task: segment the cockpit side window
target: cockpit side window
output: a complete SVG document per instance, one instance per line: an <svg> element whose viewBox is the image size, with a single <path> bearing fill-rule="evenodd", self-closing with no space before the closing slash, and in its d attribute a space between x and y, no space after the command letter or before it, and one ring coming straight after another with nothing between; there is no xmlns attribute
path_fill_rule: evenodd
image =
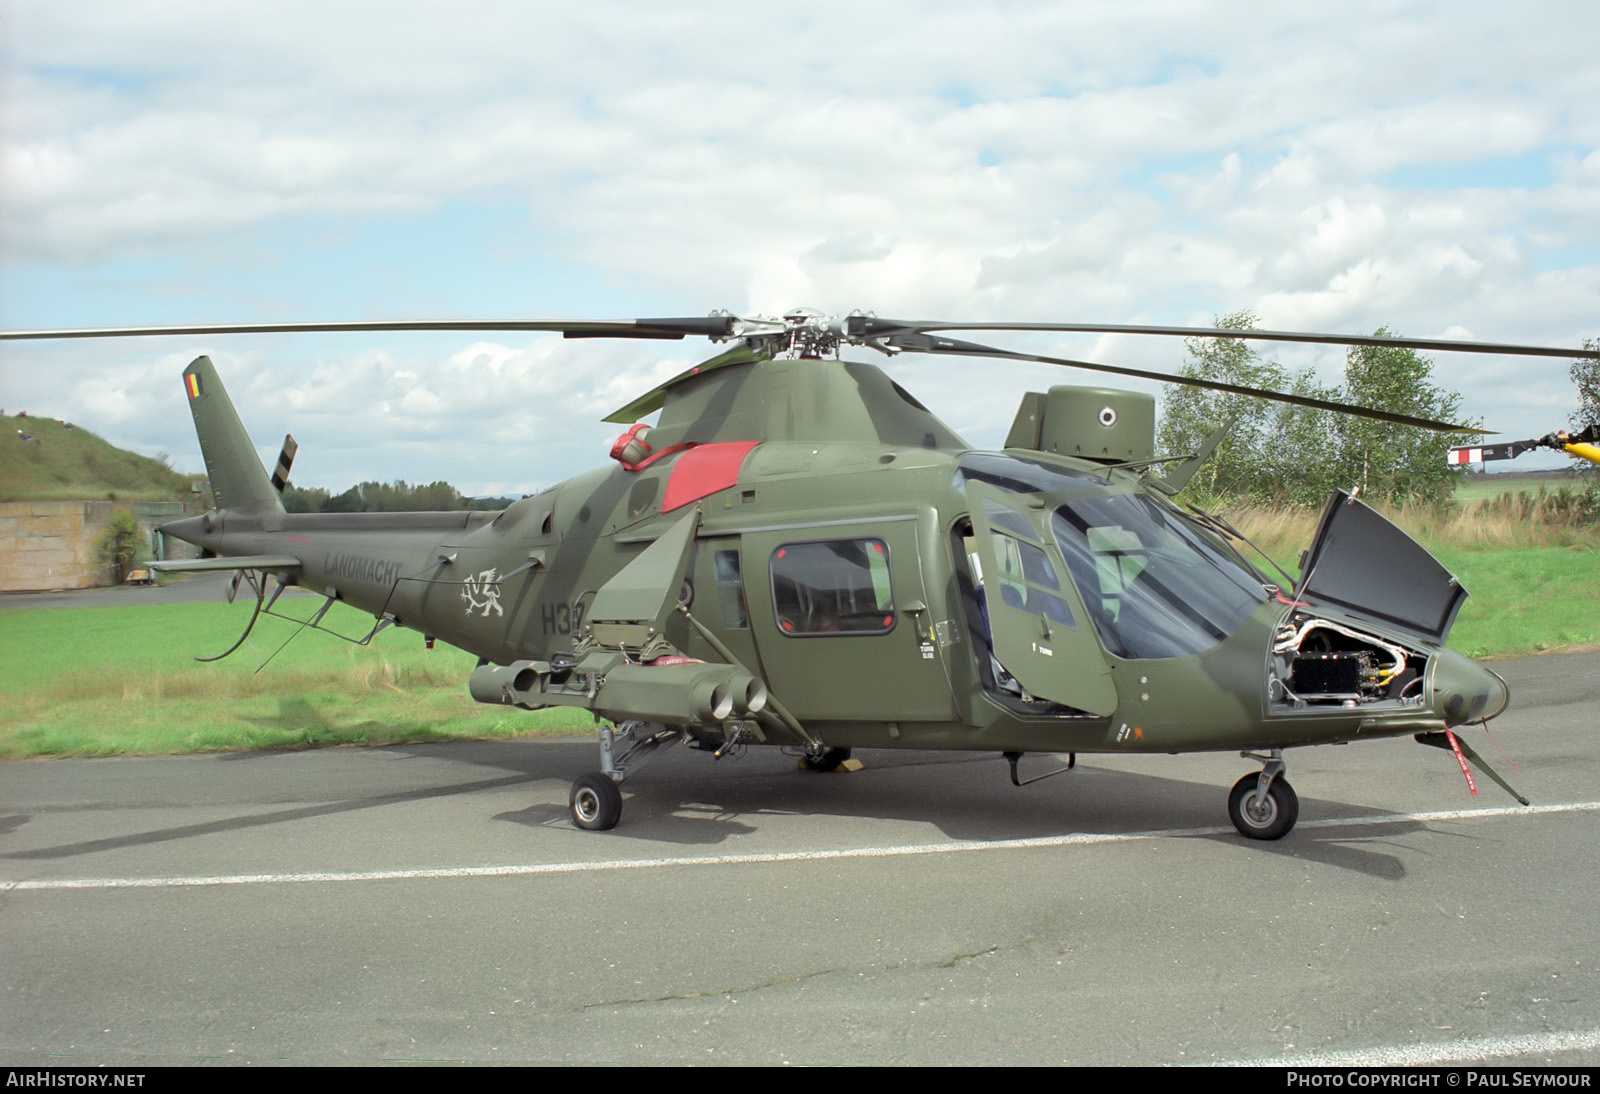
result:
<svg viewBox="0 0 1600 1094"><path fill-rule="evenodd" d="M999 572L989 577L986 595L998 595L1009 606L1069 627L1076 625L1070 606L1058 595L1061 588L1054 566L1037 538L1038 534L1018 513L986 501L985 513L990 523L993 553Z"/></svg>

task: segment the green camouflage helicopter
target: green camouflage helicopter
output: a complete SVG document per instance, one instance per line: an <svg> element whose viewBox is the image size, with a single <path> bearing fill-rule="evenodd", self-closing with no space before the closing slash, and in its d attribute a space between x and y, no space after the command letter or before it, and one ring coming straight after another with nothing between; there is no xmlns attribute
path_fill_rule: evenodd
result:
<svg viewBox="0 0 1600 1094"><path fill-rule="evenodd" d="M419 330L550 331L572 338L709 338L732 347L653 390L607 419L628 424L659 410L656 425L633 424L612 449L612 463L490 513L286 514L280 501L295 443L268 478L209 358L199 357L182 374L215 498L214 510L161 528L209 557L158 564L165 571L226 570L248 575L257 600L248 628L292 584L326 596L313 626L336 600L416 631L476 654L469 690L484 703L591 710L599 724L600 768L572 783L571 816L580 829L610 829L621 819L621 783L654 751L678 742L720 757L757 743L796 750L813 769L835 769L858 748L979 750L1005 754L1014 784L1025 753L1168 753L1233 750L1262 764L1232 787L1228 814L1244 837L1277 840L1296 824L1299 801L1285 778L1285 749L1407 734L1471 762L1516 795L1451 729L1497 716L1509 705L1508 686L1495 674L1443 645L1466 592L1434 558L1373 510L1340 491L1330 500L1293 588L1265 576L1240 554L1225 523L1172 502L1210 450L1157 459L1151 395L1067 385L1024 395L1002 452L978 452L875 366L839 358L843 347L1042 362L1185 383L1457 433L1465 427L1208 381L1005 350L944 337L942 331L1084 332L1239 338L1558 356L1596 356L1586 351L1448 341L1164 327L910 322L798 309L779 318L731 316L617 321L300 323L4 333L0 338Z"/></svg>

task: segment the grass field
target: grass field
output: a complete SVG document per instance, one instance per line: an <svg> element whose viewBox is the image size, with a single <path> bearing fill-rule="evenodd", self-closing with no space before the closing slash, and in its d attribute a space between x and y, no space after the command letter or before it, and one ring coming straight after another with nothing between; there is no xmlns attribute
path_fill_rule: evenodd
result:
<svg viewBox="0 0 1600 1094"><path fill-rule="evenodd" d="M478 704L466 693L473 657L443 645L429 652L416 632L385 630L368 648L351 645L274 618L262 618L249 645L219 664L197 664L191 656L221 652L238 636L251 607L244 603L0 610L0 758L59 755L159 754L249 748L279 748L593 732L589 715L573 711L527 712ZM1514 656L1600 642L1600 568L1592 545L1596 531L1532 504L1479 512L1469 503L1448 514L1404 511L1390 515L1434 553L1471 593L1450 636L1450 646L1476 658ZM1289 570L1316 530L1315 512L1246 510L1227 514L1232 522ZM340 606L324 622L345 635L364 635L371 618ZM283 611L309 616L317 601L287 601Z"/></svg>
<svg viewBox="0 0 1600 1094"><path fill-rule="evenodd" d="M1596 475L1590 471L1578 476L1565 471L1549 472L1478 474L1463 474L1458 477L1454 496L1457 503L1468 504L1508 493L1536 493L1541 489L1553 491L1563 487L1580 491L1587 482L1595 481Z"/></svg>
<svg viewBox="0 0 1600 1094"><path fill-rule="evenodd" d="M7 444L0 447L0 500L95 500L108 498L126 501L184 500L188 497L193 476L177 473L161 461L116 448L88 431L54 419L0 414L0 434L8 438ZM15 443L8 439L21 434L34 438L32 442Z"/></svg>
<svg viewBox="0 0 1600 1094"><path fill-rule="evenodd" d="M416 632L386 630L368 647L354 646L274 618L262 618L248 646L219 663L201 664L192 655L218 653L238 637L251 608L245 603L19 609L0 611L0 758L58 755L162 754L247 748L284 748L592 732L594 722L585 712L530 712L478 704L467 694L466 681L475 659L443 644L429 652ZM338 607L323 622L347 635L361 636L371 625L370 617ZM309 615L316 601L298 601L284 609ZM256 666L292 637L260 673Z"/></svg>
<svg viewBox="0 0 1600 1094"><path fill-rule="evenodd" d="M1400 519L1475 595L1463 609L1451 644L1474 657L1534 652L1592 644L1600 639L1600 567L1595 552L1600 529L1579 499L1593 500L1596 474L1464 475L1456 493L1457 509L1447 517L1427 513Z"/></svg>

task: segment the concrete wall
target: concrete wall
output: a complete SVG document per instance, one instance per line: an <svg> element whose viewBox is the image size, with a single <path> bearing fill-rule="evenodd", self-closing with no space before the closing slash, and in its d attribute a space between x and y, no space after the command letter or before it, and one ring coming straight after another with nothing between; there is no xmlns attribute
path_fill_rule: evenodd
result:
<svg viewBox="0 0 1600 1094"><path fill-rule="evenodd" d="M156 525L188 514L193 507L182 503L89 501L0 502L0 591L39 591L89 587L110 582L110 569L97 563L94 556L95 543L104 532L115 507L124 506L132 510L148 538Z"/></svg>

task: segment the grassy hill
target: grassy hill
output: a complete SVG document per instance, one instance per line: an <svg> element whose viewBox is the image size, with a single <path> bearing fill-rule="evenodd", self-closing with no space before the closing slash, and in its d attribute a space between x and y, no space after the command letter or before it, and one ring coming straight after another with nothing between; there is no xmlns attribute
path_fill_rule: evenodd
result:
<svg viewBox="0 0 1600 1094"><path fill-rule="evenodd" d="M116 448L82 427L69 428L55 419L0 415L0 501L116 499L134 501L184 500L189 497L194 476L180 474L158 460ZM36 438L36 443L24 441L18 435L19 430Z"/></svg>

